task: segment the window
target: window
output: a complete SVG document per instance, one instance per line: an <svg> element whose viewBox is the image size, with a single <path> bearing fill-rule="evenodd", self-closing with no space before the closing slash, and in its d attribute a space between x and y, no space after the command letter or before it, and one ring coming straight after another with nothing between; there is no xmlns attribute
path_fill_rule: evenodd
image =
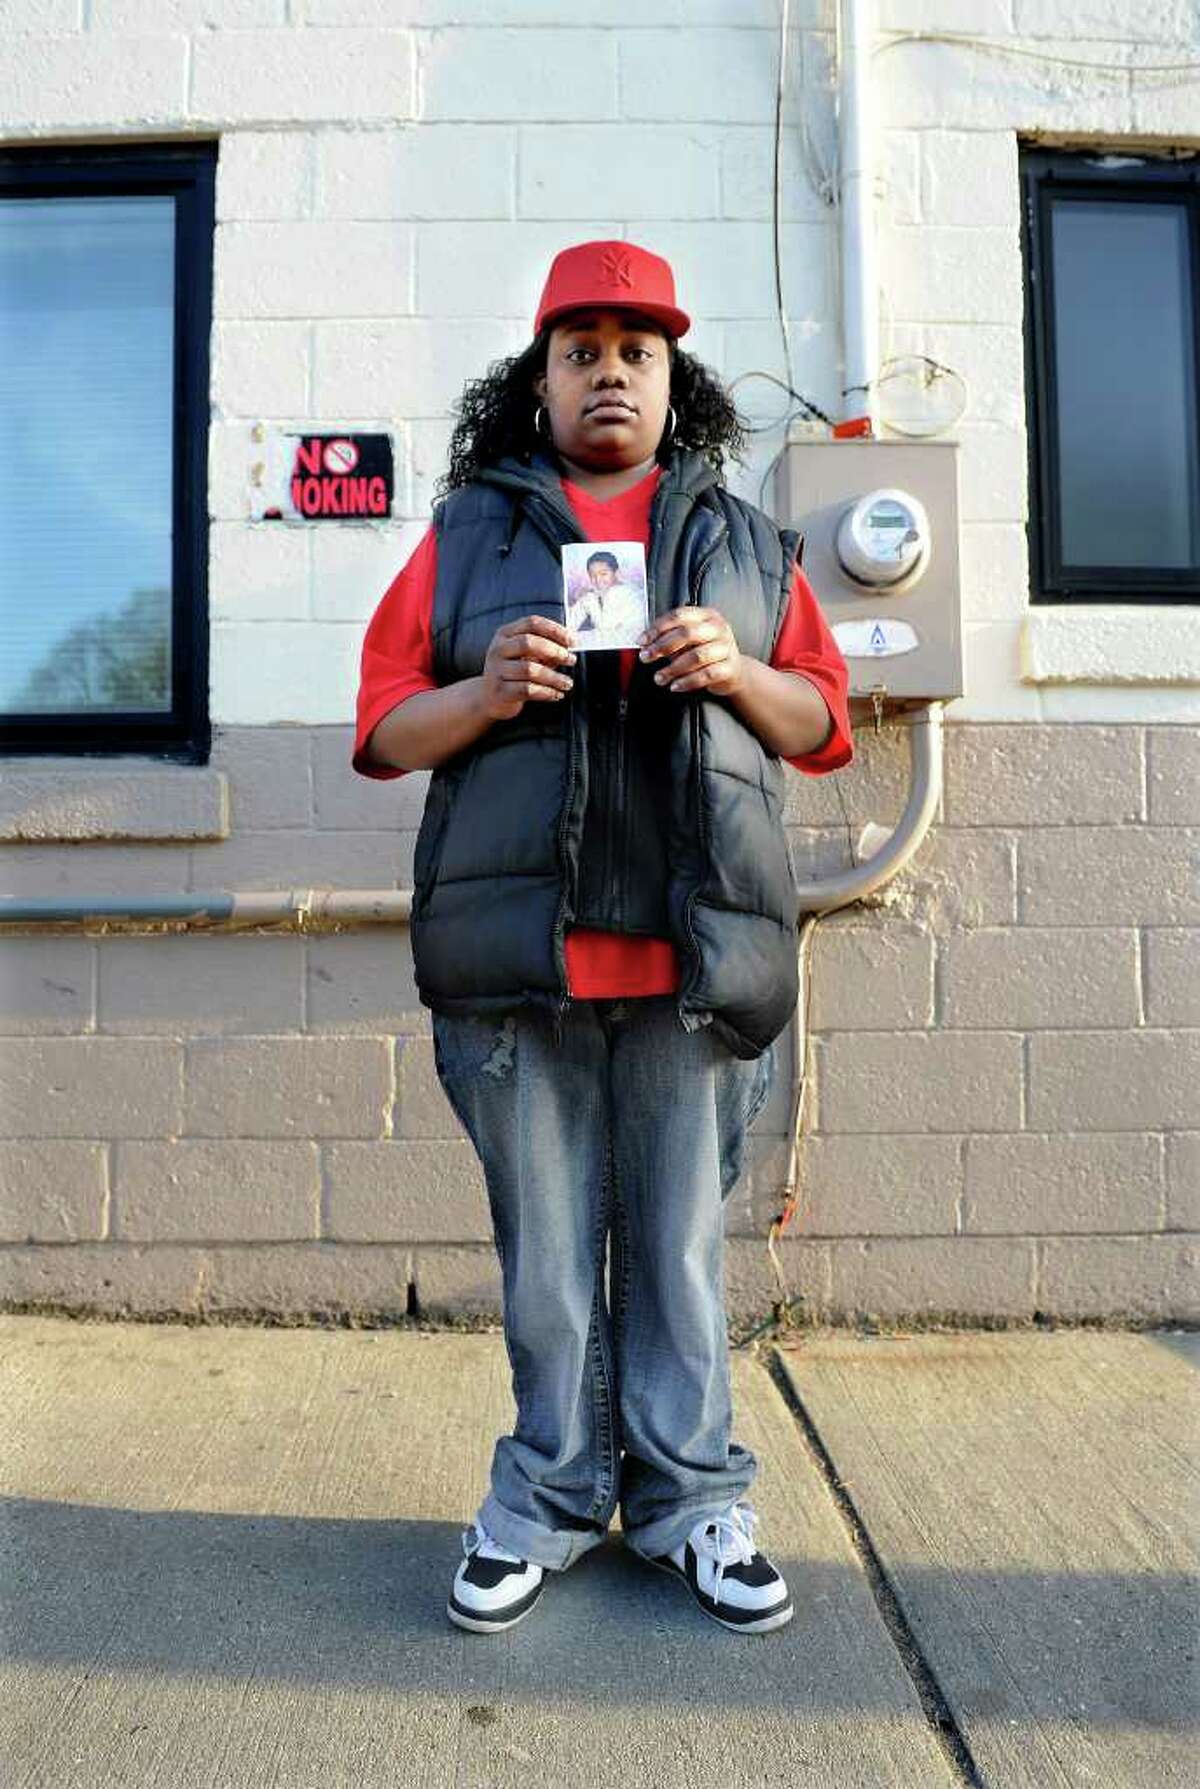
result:
<svg viewBox="0 0 1200 1789"><path fill-rule="evenodd" d="M1131 154L1029 150L1022 152L1022 226L1028 283L1026 343L1031 510L1030 545L1033 602L1196 602L1200 597L1200 156L1166 160Z"/></svg>
<svg viewBox="0 0 1200 1789"><path fill-rule="evenodd" d="M0 752L93 755L140 753L206 763L211 740L207 699L207 447L215 143L146 147L0 149L0 426L10 451L0 504Z"/></svg>

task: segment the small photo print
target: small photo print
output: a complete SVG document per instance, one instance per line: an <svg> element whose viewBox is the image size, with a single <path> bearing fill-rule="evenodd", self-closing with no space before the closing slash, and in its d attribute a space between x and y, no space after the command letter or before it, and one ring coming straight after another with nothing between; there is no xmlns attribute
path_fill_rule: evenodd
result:
<svg viewBox="0 0 1200 1789"><path fill-rule="evenodd" d="M649 620L645 553L640 541L568 543L561 548L566 625L575 633L577 651L635 647Z"/></svg>

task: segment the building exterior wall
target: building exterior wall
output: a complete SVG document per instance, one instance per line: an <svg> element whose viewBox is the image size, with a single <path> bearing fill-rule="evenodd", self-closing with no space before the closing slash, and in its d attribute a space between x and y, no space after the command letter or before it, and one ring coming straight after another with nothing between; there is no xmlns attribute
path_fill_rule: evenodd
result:
<svg viewBox="0 0 1200 1789"><path fill-rule="evenodd" d="M696 324L687 344L729 381L753 368L783 376L770 235L778 12L775 0L595 0L584 23L560 0L75 0L28 10L0 3L0 142L219 139L210 451L211 766L23 758L5 764L0 875L8 895L141 894L230 889L407 887L425 776L369 783L348 768L358 655L367 618L423 528L462 383L525 342L541 279L555 249L592 235L628 236L668 255ZM791 1286L817 1315L1194 1316L1200 1168L1200 988L1197 970L1200 671L1188 667L1187 608L1030 613L1018 140L1200 146L1196 81L1137 69L1200 57L1195 7L1110 0L879 0L882 31L979 34L993 46L894 41L876 52L883 353L924 352L964 373L971 400L959 424L966 696L946 710L945 796L912 866L880 896L820 922L813 941L813 1066L801 1205L780 1248ZM437 1084L403 928L231 933L0 927L5 1298L129 1310L499 1311L499 1277L477 1165ZM794 0L782 197L783 275L799 387L840 415L837 222L811 176L833 147L832 0ZM398 450L395 519L303 528L249 519L262 426L387 428ZM860 825L897 820L906 792L906 727L858 727L854 765L825 779L791 776L788 821L800 876L847 863ZM751 1166L729 1205L728 1305L748 1318L778 1295L764 1239L778 1205L790 1089L782 1082L758 1122ZM752 498L782 435L763 433L732 486ZM778 392L747 381L738 402L758 422L779 416ZM1107 64L1102 71L1014 55L1013 49Z"/></svg>

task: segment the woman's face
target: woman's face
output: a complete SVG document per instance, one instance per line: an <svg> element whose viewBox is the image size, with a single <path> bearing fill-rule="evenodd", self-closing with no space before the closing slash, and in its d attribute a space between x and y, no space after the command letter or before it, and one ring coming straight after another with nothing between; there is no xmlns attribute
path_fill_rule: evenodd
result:
<svg viewBox="0 0 1200 1789"><path fill-rule="evenodd" d="M534 396L546 407L554 446L562 456L593 471L619 470L638 465L655 454L666 424L671 379L668 337L649 319L627 311L599 309L571 313L552 326L545 373L534 380Z"/></svg>

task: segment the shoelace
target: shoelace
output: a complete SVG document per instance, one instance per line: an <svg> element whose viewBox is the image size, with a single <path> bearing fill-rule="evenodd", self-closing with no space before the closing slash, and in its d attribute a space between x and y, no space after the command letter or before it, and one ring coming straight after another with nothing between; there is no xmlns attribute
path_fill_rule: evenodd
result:
<svg viewBox="0 0 1200 1789"><path fill-rule="evenodd" d="M467 1558L478 1552L484 1557L493 1557L520 1564L525 1564L523 1557L506 1548L493 1537L478 1522L473 1522L470 1526L462 1531L461 1537L464 1554Z"/></svg>
<svg viewBox="0 0 1200 1789"><path fill-rule="evenodd" d="M725 1565L737 1562L749 1564L755 1553L753 1530L759 1515L749 1504L737 1503L725 1514L706 1519L699 1534L693 1531L692 1543L697 1552L706 1554L715 1562L714 1600L719 1602Z"/></svg>

